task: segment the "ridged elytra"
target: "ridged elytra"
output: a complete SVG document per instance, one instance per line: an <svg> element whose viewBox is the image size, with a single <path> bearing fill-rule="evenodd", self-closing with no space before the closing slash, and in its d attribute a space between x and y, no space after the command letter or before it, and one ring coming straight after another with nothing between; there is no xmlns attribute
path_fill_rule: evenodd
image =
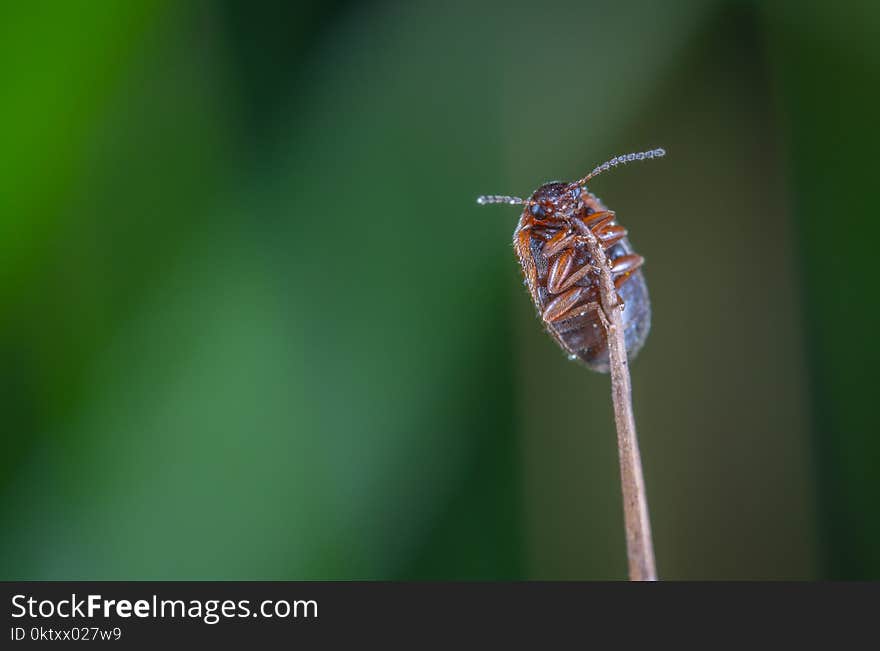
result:
<svg viewBox="0 0 880 651"><path fill-rule="evenodd" d="M603 249L612 274L622 317L627 355L631 360L643 346L651 326L651 308L642 267L644 259L634 251L627 237L628 233L616 220L616 215L585 187L586 182L605 171L622 163L662 157L666 152L662 149L617 156L597 167L585 177L575 182L552 182L542 185L526 200L511 196L485 195L477 199L478 204L505 203L525 206L513 235L514 248L528 289L538 313L548 332L571 359L578 359L597 372L609 372L609 357L605 315L602 311L598 282L598 270L590 254L587 240L591 233Z"/></svg>

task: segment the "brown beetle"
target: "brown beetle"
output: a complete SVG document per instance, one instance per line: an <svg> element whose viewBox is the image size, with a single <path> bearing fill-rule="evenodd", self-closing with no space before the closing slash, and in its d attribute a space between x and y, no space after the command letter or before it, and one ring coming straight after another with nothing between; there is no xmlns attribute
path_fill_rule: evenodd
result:
<svg viewBox="0 0 880 651"><path fill-rule="evenodd" d="M645 260L633 251L625 229L616 222L614 212L609 210L585 187L586 181L619 164L665 156L663 148L616 157L597 167L585 177L573 183L553 182L542 185L525 201L517 197L493 195L480 196L477 200L479 204L502 203L525 205L514 234L513 243L532 299L548 331L571 359L579 359L595 371L608 372L609 360L605 314L602 310L597 279L599 271L591 257L587 243L589 232L601 243L611 269L623 320L627 355L633 358L643 345L651 326L651 312L646 283L641 268Z"/></svg>

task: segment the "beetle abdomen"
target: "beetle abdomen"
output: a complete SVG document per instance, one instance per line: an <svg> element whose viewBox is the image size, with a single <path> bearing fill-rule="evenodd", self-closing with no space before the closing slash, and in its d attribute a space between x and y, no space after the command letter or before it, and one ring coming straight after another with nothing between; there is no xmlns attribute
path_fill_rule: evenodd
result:
<svg viewBox="0 0 880 651"><path fill-rule="evenodd" d="M580 313L575 310L572 316L553 323L546 323L547 330L570 357L579 359L594 371L608 372L609 355L606 330L594 308ZM629 359L634 358L645 342L651 325L651 312L647 286L641 270L635 270L619 287L618 292L624 304L622 315L625 331L625 341ZM535 263L538 278L542 280L547 278L548 262L541 252L543 241L539 238L532 238L531 245L532 259ZM610 261L632 253L633 248L625 237L605 252ZM544 282L538 282L536 289L536 306L540 313L553 298ZM599 303L600 299L594 275L588 275L576 284L581 287L590 288L590 297L584 301ZM591 258L584 247L576 247L575 265L589 264Z"/></svg>

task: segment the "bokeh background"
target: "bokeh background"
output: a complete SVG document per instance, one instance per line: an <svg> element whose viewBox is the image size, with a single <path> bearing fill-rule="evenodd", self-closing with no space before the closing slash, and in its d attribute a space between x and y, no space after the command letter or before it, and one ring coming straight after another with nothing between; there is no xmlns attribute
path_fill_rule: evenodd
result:
<svg viewBox="0 0 880 651"><path fill-rule="evenodd" d="M670 579L880 579L880 440L878 434L877 186L880 4L863 2L625 1L610 2L143 2L6 2L0 10L0 399L3 453L0 459L0 579L621 579L627 574L608 378L567 361L536 320L510 248L516 208L474 204L478 193L528 194L545 180L574 178L615 154L663 145L667 159L615 170L590 186L617 212L643 256L654 309L654 330L633 368L634 395L661 576Z"/></svg>

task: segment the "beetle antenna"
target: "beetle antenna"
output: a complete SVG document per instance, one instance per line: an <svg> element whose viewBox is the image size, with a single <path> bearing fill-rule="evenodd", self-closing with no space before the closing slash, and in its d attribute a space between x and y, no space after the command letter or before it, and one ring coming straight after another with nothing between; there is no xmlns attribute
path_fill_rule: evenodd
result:
<svg viewBox="0 0 880 651"><path fill-rule="evenodd" d="M512 196L494 195L484 195L477 198L477 203L481 205L504 203L514 205L523 204L524 200L521 198Z"/></svg>
<svg viewBox="0 0 880 651"><path fill-rule="evenodd" d="M607 161L593 169L587 176L572 184L572 186L581 186L591 179L608 170L620 164L625 164L630 162L658 158L665 156L666 152L663 148L659 148L648 151L633 153L617 156Z"/></svg>

